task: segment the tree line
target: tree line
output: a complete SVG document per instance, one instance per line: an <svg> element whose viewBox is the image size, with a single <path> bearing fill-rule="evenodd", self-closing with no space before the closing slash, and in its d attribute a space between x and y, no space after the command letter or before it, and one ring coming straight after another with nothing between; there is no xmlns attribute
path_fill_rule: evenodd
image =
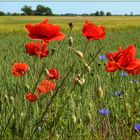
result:
<svg viewBox="0 0 140 140"><path fill-rule="evenodd" d="M11 12L6 13L2 11L0 11L0 16L44 16L42 15L53 16L51 15L56 16L112 16L112 13L110 12L106 12L106 13L103 11L97 11L94 13L86 14L88 13L78 14L71 13L59 14L53 14L52 9L49 7L47 7L43 5L37 5L36 9L34 11L31 6L25 5L21 8L22 13L9 13ZM131 14L125 14L124 16L133 16L133 12L129 13ZM115 15L117 16L121 16L123 15Z"/></svg>
<svg viewBox="0 0 140 140"><path fill-rule="evenodd" d="M48 16L51 15L49 16L53 15L53 13L51 9L51 8L41 5L38 5L34 11L31 6L26 5L21 8L22 13L15 13L17 12L13 13L9 13L11 12L5 13L2 11L0 11L0 16L12 16L10 15L15 16L20 16L18 15L25 16L35 16L48 15Z"/></svg>

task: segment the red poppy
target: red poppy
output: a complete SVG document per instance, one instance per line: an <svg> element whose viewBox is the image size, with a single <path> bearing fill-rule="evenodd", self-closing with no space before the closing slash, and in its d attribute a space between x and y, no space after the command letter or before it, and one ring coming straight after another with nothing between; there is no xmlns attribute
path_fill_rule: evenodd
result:
<svg viewBox="0 0 140 140"><path fill-rule="evenodd" d="M52 79L58 80L58 75L59 75L57 70L52 68L51 68L47 71L49 71L49 75L48 73L47 78Z"/></svg>
<svg viewBox="0 0 140 140"><path fill-rule="evenodd" d="M29 68L29 66L27 64L23 63L15 63L12 68L12 74L15 76L22 76L26 74Z"/></svg>
<svg viewBox="0 0 140 140"><path fill-rule="evenodd" d="M33 24L28 24L24 26L27 28L27 29L29 33L29 37L33 39L38 39L42 40L46 42L55 41L63 40L65 36L64 34L60 32L60 27L52 24L48 24L47 22L49 21L47 19L42 22L38 24L32 25Z"/></svg>
<svg viewBox="0 0 140 140"><path fill-rule="evenodd" d="M118 69L119 69L115 62L116 61L112 61L108 62L105 66L105 70L108 72L113 72L117 70Z"/></svg>
<svg viewBox="0 0 140 140"><path fill-rule="evenodd" d="M27 96L25 96L28 101L33 102L37 101L38 97L38 95L36 94L34 94L30 92L25 95Z"/></svg>
<svg viewBox="0 0 140 140"><path fill-rule="evenodd" d="M140 74L140 60L139 60L135 58L136 52L135 47L133 45L129 45L131 46L127 46L129 47L123 50L121 49L120 48L118 52L108 53L106 55L107 57L110 61L107 63L105 69L106 67L106 71L111 72L113 72L117 70L117 69L124 70L128 73L131 74Z"/></svg>
<svg viewBox="0 0 140 140"><path fill-rule="evenodd" d="M124 70L128 73L133 75L140 74L140 60L136 59L132 61L129 63L129 64Z"/></svg>
<svg viewBox="0 0 140 140"><path fill-rule="evenodd" d="M27 43L25 46L26 52L27 53L30 55L34 55L39 56L42 60L43 57L47 57L49 53L49 52L46 47L46 43L44 42L29 42L31 43Z"/></svg>
<svg viewBox="0 0 140 140"><path fill-rule="evenodd" d="M42 83L41 81L40 85L37 86L37 90L40 94L41 93L45 94L50 92L54 90L55 88L55 83L51 81L47 80L42 80Z"/></svg>
<svg viewBox="0 0 140 140"><path fill-rule="evenodd" d="M105 32L105 28L102 26L97 26L94 24L93 24L86 20L86 21L82 29L82 36L83 34L84 38L85 36L88 41L95 40L101 40L105 38L106 33Z"/></svg>

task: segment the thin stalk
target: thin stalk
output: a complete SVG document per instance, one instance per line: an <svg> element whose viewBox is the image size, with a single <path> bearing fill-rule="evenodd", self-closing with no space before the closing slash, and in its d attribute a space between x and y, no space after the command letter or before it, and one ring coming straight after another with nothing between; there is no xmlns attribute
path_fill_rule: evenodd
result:
<svg viewBox="0 0 140 140"><path fill-rule="evenodd" d="M91 65L94 60L101 51L103 47L103 46L100 48L99 49L96 53L97 54L93 55L91 60L88 65L89 67ZM85 69L84 69L81 74L78 78L77 81L80 80L80 79L83 75L85 73ZM71 92L75 89L76 84L75 84L72 89Z"/></svg>
<svg viewBox="0 0 140 140"><path fill-rule="evenodd" d="M59 52L61 48L64 43L64 41L65 41L67 37L69 37L72 31L72 29L70 29L70 32L66 35L58 49L57 53L58 55L58 51Z"/></svg>
<svg viewBox="0 0 140 140"><path fill-rule="evenodd" d="M45 111L44 111L39 119L33 127L31 133L31 138L32 138L34 134L36 129L38 126L42 121L44 117L48 110L48 109L52 103L54 99L58 93L60 89L63 85L65 81L69 75L76 63L77 62L74 62L70 69L64 78L60 85L57 89L55 93L53 95L50 101L46 107Z"/></svg>
<svg viewBox="0 0 140 140"><path fill-rule="evenodd" d="M83 55L86 53L87 47L90 42L91 41L87 41L84 47Z"/></svg>

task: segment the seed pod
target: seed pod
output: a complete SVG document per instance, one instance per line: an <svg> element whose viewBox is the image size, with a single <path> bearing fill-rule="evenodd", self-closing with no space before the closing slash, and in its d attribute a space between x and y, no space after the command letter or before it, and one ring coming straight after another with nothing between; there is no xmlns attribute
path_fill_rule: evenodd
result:
<svg viewBox="0 0 140 140"><path fill-rule="evenodd" d="M81 59L83 59L84 56L82 52L80 51L76 51L76 55Z"/></svg>
<svg viewBox="0 0 140 140"><path fill-rule="evenodd" d="M86 62L84 65L85 69L89 72L91 72L91 68Z"/></svg>
<svg viewBox="0 0 140 140"><path fill-rule="evenodd" d="M70 47L72 47L73 42L73 38L71 36L68 41Z"/></svg>
<svg viewBox="0 0 140 140"><path fill-rule="evenodd" d="M102 87L100 85L97 90L97 96L101 98L102 98L104 94L103 91Z"/></svg>

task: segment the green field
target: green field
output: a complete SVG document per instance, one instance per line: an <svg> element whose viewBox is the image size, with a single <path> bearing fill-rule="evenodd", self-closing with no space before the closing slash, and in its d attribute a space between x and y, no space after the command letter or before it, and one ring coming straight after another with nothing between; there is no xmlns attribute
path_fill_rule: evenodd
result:
<svg viewBox="0 0 140 140"><path fill-rule="evenodd" d="M125 77L120 77L121 71L117 71L113 73L109 73L105 72L104 64L107 63L107 60L101 61L98 57L108 52L117 51L118 47L126 48L129 44L134 44L137 50L137 58L140 58L140 17L131 16L111 17L50 17L14 16L0 17L0 97L0 138L7 139L33 138L44 139L88 139L98 139L96 140L105 139L139 139L140 132L134 130L134 124L136 123L140 124L140 92L139 87L140 79L139 75L133 76L129 75ZM104 46L91 65L91 72L85 72L83 75L85 82L82 86L76 85L73 91L74 82L73 81L77 74L81 74L84 70L83 61L78 58L73 51L68 48L68 40L69 36L65 39L63 44L58 53L58 50L62 42L51 42L47 47L50 53L48 57L41 60L38 58L32 57L25 53L25 49L24 47L26 43L32 41L27 37L27 32L24 26L28 23L39 23L48 17L49 23L58 25L62 27L62 31L65 35L69 33L69 28L68 23L72 22L74 26L71 35L73 38L73 43L72 47L77 50L83 52L87 40L82 36L81 31L82 27L86 19L97 25L103 25L106 29L106 38L101 41L92 41L87 47L86 53L84 55L84 59L86 63L89 63L101 46ZM55 68L59 70L61 78L56 83L56 89L53 93L42 96L37 102L33 103L27 102L24 95L28 92L32 91L45 61L47 63L46 68ZM15 62L26 62L30 67L30 71L23 77L14 77L11 73L11 68ZM108 116L99 115L98 110L103 108L109 109L110 113ZM102 98L97 96L97 89L100 85L102 87L104 94ZM117 91L124 91L124 95L120 97L112 95ZM45 69L40 78L40 81L44 79L46 72ZM49 104L57 90L58 92L50 106ZM48 104L49 107L41 119L41 117ZM69 70L71 71L66 79L64 78ZM74 67L70 70L73 64L75 63ZM54 54L51 53L55 50Z"/></svg>

